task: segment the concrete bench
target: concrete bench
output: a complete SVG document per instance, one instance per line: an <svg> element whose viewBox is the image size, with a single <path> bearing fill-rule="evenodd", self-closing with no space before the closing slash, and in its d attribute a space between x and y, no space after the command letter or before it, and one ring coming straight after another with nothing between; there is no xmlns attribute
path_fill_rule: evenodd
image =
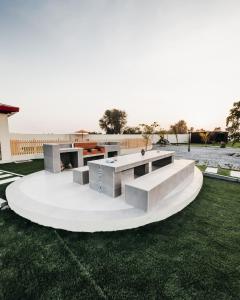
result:
<svg viewBox="0 0 240 300"><path fill-rule="evenodd" d="M194 170L195 162L191 160L175 160L174 163L168 165L150 173L140 177L125 185L125 201L131 205L135 207L146 211L150 211L156 207L159 201L164 198L164 197L182 184L185 186L192 180L194 174Z"/></svg>
<svg viewBox="0 0 240 300"><path fill-rule="evenodd" d="M78 168L73 169L73 182L77 183L82 185L90 183L89 182L89 167L87 166L83 166Z"/></svg>

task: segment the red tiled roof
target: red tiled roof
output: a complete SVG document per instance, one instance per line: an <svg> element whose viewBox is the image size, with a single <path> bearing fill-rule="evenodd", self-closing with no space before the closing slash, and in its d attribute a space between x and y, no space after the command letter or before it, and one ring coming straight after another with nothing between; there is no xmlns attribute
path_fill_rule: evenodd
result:
<svg viewBox="0 0 240 300"><path fill-rule="evenodd" d="M5 114L7 114L11 115L15 113L19 112L19 107L16 107L8 105L1 103L0 104L0 113Z"/></svg>

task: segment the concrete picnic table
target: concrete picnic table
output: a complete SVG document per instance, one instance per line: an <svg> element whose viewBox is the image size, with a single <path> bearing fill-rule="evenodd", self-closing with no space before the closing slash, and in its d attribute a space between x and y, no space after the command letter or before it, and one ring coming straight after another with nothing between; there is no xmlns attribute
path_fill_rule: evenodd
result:
<svg viewBox="0 0 240 300"><path fill-rule="evenodd" d="M100 159L98 160L88 162L89 170L89 183L91 188L112 197L118 197L124 192L124 188L125 184L131 180L133 180L137 177L144 175L150 172L154 169L162 167L173 162L174 158L174 151L169 151L151 150L153 151L148 151L143 155L140 153L136 153L127 155L119 156L115 158Z"/></svg>

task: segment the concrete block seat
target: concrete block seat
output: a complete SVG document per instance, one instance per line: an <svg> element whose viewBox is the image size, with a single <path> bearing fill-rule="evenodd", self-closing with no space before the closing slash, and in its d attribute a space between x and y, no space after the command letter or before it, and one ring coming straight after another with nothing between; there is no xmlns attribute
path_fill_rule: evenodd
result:
<svg viewBox="0 0 240 300"><path fill-rule="evenodd" d="M37 172L26 176L9 185L6 190L6 195L10 208L23 217L41 225L72 231L81 232L112 231L134 228L165 219L180 211L193 201L201 189L203 177L199 169L194 167L192 177L177 186L171 190L169 185L169 193L161 196L161 201L157 201L157 206L153 210L146 211L126 202L124 195L114 198L90 189L88 184L81 185L73 182L73 170L67 170L56 174L44 171ZM167 166L151 173L156 175L156 183L160 181L160 171L164 171L169 166ZM183 179L183 173L179 172L179 178ZM174 164L178 163L177 159Z"/></svg>
<svg viewBox="0 0 240 300"><path fill-rule="evenodd" d="M195 162L191 160L186 160L182 159L180 160L175 160L175 162L161 168L138 178L125 185L125 199L127 203L137 208L142 209L145 211L150 211L156 208L159 201L160 201L171 192L180 187L183 189L190 183L194 175Z"/></svg>
<svg viewBox="0 0 240 300"><path fill-rule="evenodd" d="M73 169L73 182L77 183L82 185L90 183L89 182L89 168L88 166L85 166L81 167Z"/></svg>

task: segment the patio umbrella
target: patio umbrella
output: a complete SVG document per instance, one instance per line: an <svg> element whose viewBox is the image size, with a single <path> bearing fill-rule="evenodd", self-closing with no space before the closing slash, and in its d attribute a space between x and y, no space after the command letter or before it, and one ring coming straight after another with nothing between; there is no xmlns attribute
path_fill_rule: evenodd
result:
<svg viewBox="0 0 240 300"><path fill-rule="evenodd" d="M77 134L81 134L82 138L83 141L83 136L86 135L90 134L89 133L88 131L82 129L78 131L76 131Z"/></svg>

